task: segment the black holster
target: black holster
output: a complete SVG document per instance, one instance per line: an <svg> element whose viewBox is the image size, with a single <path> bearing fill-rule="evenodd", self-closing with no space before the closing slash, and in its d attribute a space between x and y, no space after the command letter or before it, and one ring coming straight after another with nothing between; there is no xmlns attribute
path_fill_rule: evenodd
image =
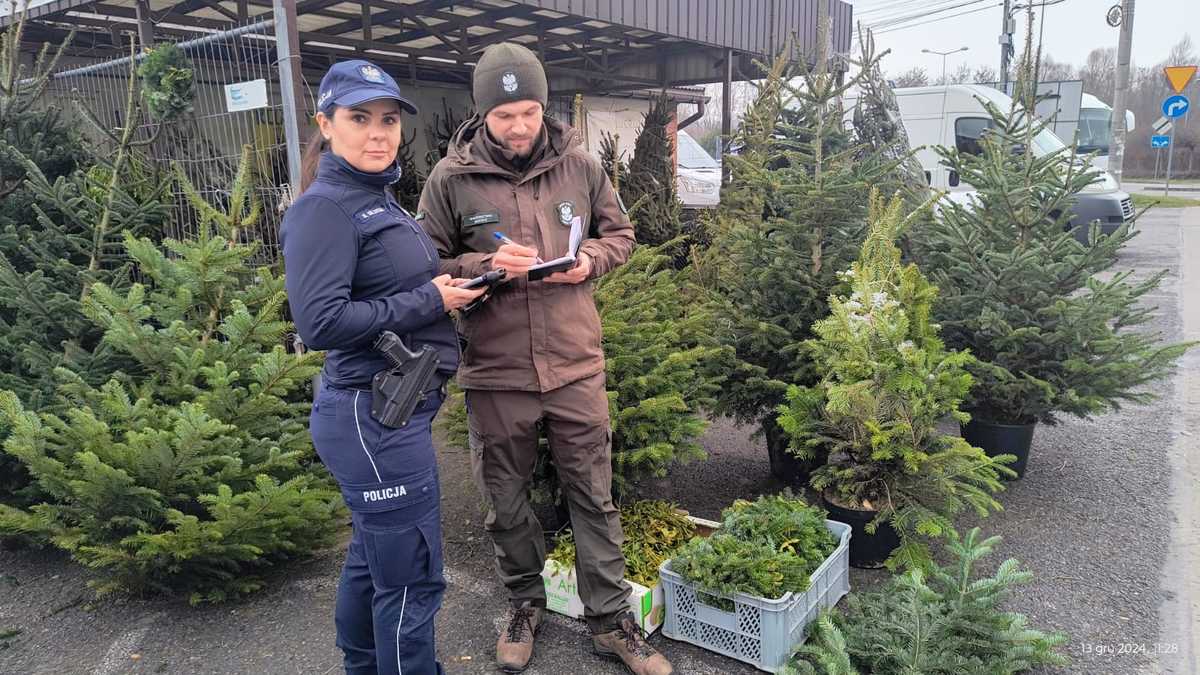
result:
<svg viewBox="0 0 1200 675"><path fill-rule="evenodd" d="M440 360L435 350L427 345L418 352L410 351L396 334L390 331L383 331L375 344L375 348L384 354L392 365L389 369L380 371L372 378L372 417L381 424L390 428L401 428L406 426L416 408L425 398L427 393L432 390Z"/></svg>

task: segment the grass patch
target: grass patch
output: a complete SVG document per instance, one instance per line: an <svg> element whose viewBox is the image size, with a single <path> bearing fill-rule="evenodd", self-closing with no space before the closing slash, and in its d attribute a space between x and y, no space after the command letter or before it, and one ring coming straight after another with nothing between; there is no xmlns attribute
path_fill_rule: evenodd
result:
<svg viewBox="0 0 1200 675"><path fill-rule="evenodd" d="M1174 196L1165 196L1152 194L1138 193L1134 193L1132 197L1135 208L1142 208L1148 206L1154 206L1160 208L1177 208L1200 207L1200 199L1196 199Z"/></svg>
<svg viewBox="0 0 1200 675"><path fill-rule="evenodd" d="M0 652L10 647L10 641L22 633L22 629L15 628L11 629L0 629Z"/></svg>
<svg viewBox="0 0 1200 675"><path fill-rule="evenodd" d="M1127 173L1124 173L1122 179L1142 183L1161 183L1165 180L1164 176L1160 175L1156 177L1151 175L1141 176L1132 176ZM1188 178L1172 177L1172 184L1196 184L1200 183L1200 178Z"/></svg>

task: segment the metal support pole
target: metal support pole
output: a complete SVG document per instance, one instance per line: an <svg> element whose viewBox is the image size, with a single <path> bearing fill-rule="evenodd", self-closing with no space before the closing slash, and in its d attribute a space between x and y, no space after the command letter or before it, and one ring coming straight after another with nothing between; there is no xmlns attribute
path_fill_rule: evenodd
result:
<svg viewBox="0 0 1200 675"><path fill-rule="evenodd" d="M296 3L288 0L273 0L277 52L288 166L288 175L293 195L299 190L301 175L301 138L302 120L306 119L303 83L301 71L296 9Z"/></svg>
<svg viewBox="0 0 1200 675"><path fill-rule="evenodd" d="M722 107L722 137L727 151L732 135L732 86L734 66L734 53L732 49L725 49L725 64L723 76ZM722 160L722 184L728 184L731 168L729 162Z"/></svg>
<svg viewBox="0 0 1200 675"><path fill-rule="evenodd" d="M135 7L139 41L142 51L151 49L154 44L154 35L153 24L150 17L150 11L149 0L137 0Z"/></svg>
<svg viewBox="0 0 1200 675"><path fill-rule="evenodd" d="M1122 180L1123 166L1126 138L1126 114L1130 75L1131 46L1134 18L1134 10L1135 0L1124 0L1117 61L1116 83L1112 117L1112 140L1108 169L1119 185Z"/></svg>
<svg viewBox="0 0 1200 675"><path fill-rule="evenodd" d="M1175 125L1172 125L1170 135L1170 139L1168 147L1168 154L1166 170L1166 178L1164 192L1164 196L1168 196L1170 188L1172 169L1173 152L1175 144Z"/></svg>

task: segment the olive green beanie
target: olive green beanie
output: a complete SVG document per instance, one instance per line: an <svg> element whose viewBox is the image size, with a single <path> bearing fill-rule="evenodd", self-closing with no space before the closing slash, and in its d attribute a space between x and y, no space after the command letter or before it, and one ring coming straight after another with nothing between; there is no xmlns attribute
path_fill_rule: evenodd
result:
<svg viewBox="0 0 1200 675"><path fill-rule="evenodd" d="M545 107L548 97L548 87L545 70L535 54L526 47L510 42L502 42L487 47L480 57L473 72L472 89L477 112L484 116L495 107L509 102L530 100L539 102Z"/></svg>

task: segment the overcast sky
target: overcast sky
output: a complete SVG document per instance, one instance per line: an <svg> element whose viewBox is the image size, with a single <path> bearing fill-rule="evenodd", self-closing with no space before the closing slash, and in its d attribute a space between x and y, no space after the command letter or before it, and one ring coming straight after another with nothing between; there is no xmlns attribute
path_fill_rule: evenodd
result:
<svg viewBox="0 0 1200 675"><path fill-rule="evenodd" d="M876 38L879 49L892 49L883 64L884 70L893 75L921 65L935 78L941 74L942 56L921 53L922 48L944 51L967 46L969 51L947 57L947 71L965 62L973 67L984 64L999 68L999 47L997 41L1000 30L1002 9L999 0L984 0L973 3L968 0L852 0L856 21L871 23L890 17L910 15L947 5L962 6L909 22L926 21L963 12L969 13L917 26L881 32ZM1119 30L1108 26L1105 19L1106 11L1119 0L1063 0L1062 4L1046 7L1043 53L1079 67L1093 48L1118 45ZM1140 66L1153 65L1166 58L1171 47L1188 32L1200 52L1200 0L1142 0L1136 4L1132 47L1133 63ZM1020 55L1025 33L1025 12L1020 12L1017 19L1016 54ZM1027 0L1013 0L1013 4L1024 4ZM1035 22L1035 38L1039 26Z"/></svg>

